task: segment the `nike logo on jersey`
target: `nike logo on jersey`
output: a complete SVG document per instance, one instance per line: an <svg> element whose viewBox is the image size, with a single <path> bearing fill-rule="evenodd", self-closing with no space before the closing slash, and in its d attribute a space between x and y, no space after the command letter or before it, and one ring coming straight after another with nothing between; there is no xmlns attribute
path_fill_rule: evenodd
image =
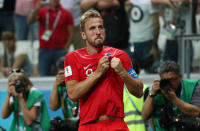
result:
<svg viewBox="0 0 200 131"><path fill-rule="evenodd" d="M87 65L89 66L84 67L83 66L84 70L88 69L88 67L92 64Z"/></svg>

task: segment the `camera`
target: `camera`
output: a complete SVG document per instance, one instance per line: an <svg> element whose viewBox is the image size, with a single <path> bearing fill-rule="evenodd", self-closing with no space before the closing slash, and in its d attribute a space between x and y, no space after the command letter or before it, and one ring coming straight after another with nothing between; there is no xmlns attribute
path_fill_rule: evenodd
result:
<svg viewBox="0 0 200 131"><path fill-rule="evenodd" d="M65 82L63 82L61 83L60 84L61 87L66 87Z"/></svg>
<svg viewBox="0 0 200 131"><path fill-rule="evenodd" d="M177 130L184 131L192 130L193 131L199 131L200 129L200 118L198 117L190 117L182 115L180 115L176 116L173 120L174 125L175 124Z"/></svg>
<svg viewBox="0 0 200 131"><path fill-rule="evenodd" d="M20 81L17 81L13 84L11 85L15 86L15 91L18 93L24 92L23 91L25 87L25 84L24 83Z"/></svg>
<svg viewBox="0 0 200 131"><path fill-rule="evenodd" d="M183 114L181 114L175 115L171 106L169 105L165 105L162 109L161 107L159 119L159 123L161 127L167 130L171 130L169 129L174 128L177 130L175 131L186 131L190 130L195 131L199 131L200 129L200 118L198 117L190 117Z"/></svg>
<svg viewBox="0 0 200 131"><path fill-rule="evenodd" d="M169 88L173 88L172 87L171 83L169 79L161 79L160 82L160 88L167 92L171 89Z"/></svg>
<svg viewBox="0 0 200 131"><path fill-rule="evenodd" d="M54 119L50 121L50 127L49 131L67 131L65 130L70 131L78 131L79 121L80 120L69 120L67 119L63 120L59 117L55 117Z"/></svg>
<svg viewBox="0 0 200 131"><path fill-rule="evenodd" d="M171 120L173 120L175 115L174 114L172 107L169 105L165 105L164 107L160 109L160 113L159 122L160 126L165 129L169 129L173 127L173 121Z"/></svg>

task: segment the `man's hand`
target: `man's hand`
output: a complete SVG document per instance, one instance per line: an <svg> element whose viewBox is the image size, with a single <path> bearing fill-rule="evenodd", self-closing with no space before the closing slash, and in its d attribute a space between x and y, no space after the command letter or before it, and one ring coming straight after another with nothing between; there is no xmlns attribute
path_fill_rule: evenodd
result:
<svg viewBox="0 0 200 131"><path fill-rule="evenodd" d="M38 0L38 1L35 6L35 8L32 12L32 13L29 14L27 19L27 23L30 24L32 24L38 20L37 12L41 9L39 8L41 8L45 6L45 2L42 0Z"/></svg>
<svg viewBox="0 0 200 131"><path fill-rule="evenodd" d="M60 70L56 76L56 85L60 85L63 81L64 83L64 77L65 79L64 75L64 71L62 70L61 72Z"/></svg>
<svg viewBox="0 0 200 131"><path fill-rule="evenodd" d="M164 95L167 100L172 101L177 97L174 90L173 89L169 89L169 91L167 92L161 89L161 93Z"/></svg>
<svg viewBox="0 0 200 131"><path fill-rule="evenodd" d="M11 96L13 94L11 93L15 91L13 91L14 89L14 85L13 87L14 82L9 82L8 85L8 96Z"/></svg>
<svg viewBox="0 0 200 131"><path fill-rule="evenodd" d="M1 69L3 70L2 71L3 75L7 77L8 75L9 77L9 73L11 70L11 68L5 67Z"/></svg>
<svg viewBox="0 0 200 131"><path fill-rule="evenodd" d="M96 71L102 74L103 74L108 70L110 62L109 61L109 56L104 56L99 60L98 65L98 66Z"/></svg>
<svg viewBox="0 0 200 131"><path fill-rule="evenodd" d="M120 59L115 57L114 56L111 60L111 68L113 68L117 74L118 72L119 76L124 70L123 66Z"/></svg>
<svg viewBox="0 0 200 131"><path fill-rule="evenodd" d="M9 85L8 88L8 95L10 95L14 96L18 99L23 98L23 93L21 92L22 93L17 93L15 90L16 87L12 84L14 84L14 82L9 82L8 85Z"/></svg>
<svg viewBox="0 0 200 131"><path fill-rule="evenodd" d="M35 10L37 10L38 12L38 10L46 5L45 1L41 0L38 0L38 1L35 6Z"/></svg>
<svg viewBox="0 0 200 131"><path fill-rule="evenodd" d="M159 79L155 79L153 83L151 93L152 95L156 95L156 94L160 89L160 80Z"/></svg>

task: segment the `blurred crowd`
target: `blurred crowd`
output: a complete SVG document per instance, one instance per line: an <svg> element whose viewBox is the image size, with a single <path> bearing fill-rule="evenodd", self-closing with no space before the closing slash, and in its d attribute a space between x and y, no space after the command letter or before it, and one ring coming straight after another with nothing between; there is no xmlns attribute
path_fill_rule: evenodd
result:
<svg viewBox="0 0 200 131"><path fill-rule="evenodd" d="M130 57L138 62L145 73L157 73L157 69L161 61L171 60L177 62L178 60L178 43L176 37L187 32L186 23L191 21L191 31L188 33L195 33L196 32L195 16L198 11L198 1L196 0L188 1L190 0L164 0L154 0L145 2L139 2L136 0L84 0L4 0L0 2L0 37L3 48L0 59L1 63L0 68L0 77L7 77L9 71L13 68L22 68L27 72L29 76L55 76L57 72L56 65L57 60L68 52L72 50L83 48L85 44L81 37L79 24L82 13L90 9L95 9L99 11L104 19L104 25L106 29L106 36L105 45L115 47L126 51ZM29 57L30 52L22 47L17 43L24 40L33 41L39 41L39 45L37 63L33 64ZM158 41L161 31L166 36L163 50L160 49ZM189 46L191 62L192 64L193 52L193 48L191 43ZM191 14L190 10L192 4L192 19L188 20ZM58 5L59 5L59 9L53 9ZM69 47L73 48L70 50Z"/></svg>
<svg viewBox="0 0 200 131"><path fill-rule="evenodd" d="M63 116L66 121L63 123L69 123L69 120L77 118L72 124L71 122L72 130L77 130L79 120L77 117L79 112L79 103L71 101L68 96L65 83L64 68L64 62L66 54L70 52L70 46L75 50L84 48L85 44L80 33L86 28L79 25L85 23L80 23L80 19L83 13L91 9L98 10L103 19L106 35L104 45L120 49L127 52L132 61L133 68L139 76L142 69L146 74L155 73L159 73L161 79L168 79L172 83L174 90L169 94L160 89L161 80L154 80L152 88L144 84L143 89L144 95L139 99L133 96L124 88L124 103L125 120L130 130L147 131L155 129L161 130L166 127L166 122L164 127L158 122L159 116L162 112L154 112L154 105L158 106L166 104L166 98L170 103L175 105L185 114L189 116L199 116L199 102L195 101L200 98L198 94L191 96L192 92L199 92L199 81L193 81L183 80L179 70L178 64L177 66L179 45L176 37L188 33L197 33L195 16L199 11L199 5L197 0L145 0L141 3L136 0L0 0L0 39L3 49L0 58L0 77L4 77L8 78L8 94L5 100L2 110L2 118L7 118L11 113L10 109L19 115L17 104L20 104L20 111L24 116L15 117L10 130L16 127L37 130L47 130L50 128L58 128L56 122L62 119L58 118L50 120L47 110L46 104L40 91L34 87L32 83L29 79L29 76L55 76L56 79L54 83L49 101L51 110L56 110L62 107ZM33 64L29 56L29 50L20 45L19 41L39 41L37 64ZM191 95L186 102L182 104L187 106L182 107L176 93L180 90L181 83L185 83L194 88L188 92L184 90L183 95ZM166 37L164 45L164 51L159 48L159 37L162 31ZM190 50L191 64L193 57L193 48L191 43L189 49ZM191 100L195 106L188 106L186 103ZM185 109L192 109L196 114L189 113ZM191 24L190 30L186 27L187 23ZM23 89L17 90L19 84ZM18 79L23 83L17 83ZM25 107L26 103L28 103L29 107ZM161 62L167 63L160 65ZM89 41L89 37L85 36L87 39ZM66 130L67 126L62 128ZM151 121L144 121L143 118L147 120ZM187 89L185 85L183 89ZM159 66L161 71L158 71ZM176 109L177 113L180 110Z"/></svg>

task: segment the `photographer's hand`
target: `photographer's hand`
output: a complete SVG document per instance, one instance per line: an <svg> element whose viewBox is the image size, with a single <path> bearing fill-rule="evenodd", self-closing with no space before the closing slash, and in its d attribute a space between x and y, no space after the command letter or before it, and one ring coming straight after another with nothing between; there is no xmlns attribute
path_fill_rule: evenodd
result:
<svg viewBox="0 0 200 131"><path fill-rule="evenodd" d="M60 70L56 76L56 80L55 84L58 86L59 85L63 82L64 82L64 77L65 79L64 74L64 70L61 70L61 72Z"/></svg>
<svg viewBox="0 0 200 131"><path fill-rule="evenodd" d="M59 70L56 76L56 79L53 86L53 89L52 89L49 101L50 109L55 111L56 110L61 106L59 99L58 88L59 85L63 82L64 82L64 70Z"/></svg>
<svg viewBox="0 0 200 131"><path fill-rule="evenodd" d="M15 88L14 83L16 82L12 81L8 83L8 95L10 95L11 97L11 95L17 98L18 100L19 96L21 98L23 98L23 93L17 93L15 89L16 87Z"/></svg>
<svg viewBox="0 0 200 131"><path fill-rule="evenodd" d="M8 95L7 95L3 105L2 107L1 116L3 119L9 117L13 110L13 103L10 102L10 98L12 95L13 89L12 82L9 82L8 85Z"/></svg>
<svg viewBox="0 0 200 131"><path fill-rule="evenodd" d="M16 94L17 96L15 97L18 97L19 104L22 110L23 114L24 122L28 125L30 126L36 119L38 110L39 107L37 106L32 106L29 110L26 105L26 100L25 102L23 98L22 95L23 97L22 93L18 93Z"/></svg>
<svg viewBox="0 0 200 131"><path fill-rule="evenodd" d="M170 101L180 109L181 111L182 112L186 115L193 117L194 117L198 116L200 112L200 108L196 106L189 103L187 103L182 100L178 97L176 95L174 90L172 89L170 89L169 92L167 92L163 90L161 90L162 94L164 95L166 99Z"/></svg>
<svg viewBox="0 0 200 131"><path fill-rule="evenodd" d="M152 96L148 96L144 103L142 110L142 116L144 120L148 120L152 115L154 108L154 97L156 94L160 89L160 81L159 79L155 79L153 82L152 89L150 93Z"/></svg>
<svg viewBox="0 0 200 131"><path fill-rule="evenodd" d="M172 101L176 98L177 98L177 97L174 90L173 89L169 89L169 91L167 92L162 89L161 88L161 92L167 100Z"/></svg>
<svg viewBox="0 0 200 131"><path fill-rule="evenodd" d="M156 94L160 89L160 80L159 79L155 79L153 83L151 93L152 95L156 95Z"/></svg>
<svg viewBox="0 0 200 131"><path fill-rule="evenodd" d="M8 95L9 97L12 96L12 92L14 92L14 85L13 87L14 82L9 82L8 85Z"/></svg>
<svg viewBox="0 0 200 131"><path fill-rule="evenodd" d="M16 97L18 99L23 98L23 93L21 92L22 93L17 93L15 89L17 87L13 86L12 93L12 95Z"/></svg>

